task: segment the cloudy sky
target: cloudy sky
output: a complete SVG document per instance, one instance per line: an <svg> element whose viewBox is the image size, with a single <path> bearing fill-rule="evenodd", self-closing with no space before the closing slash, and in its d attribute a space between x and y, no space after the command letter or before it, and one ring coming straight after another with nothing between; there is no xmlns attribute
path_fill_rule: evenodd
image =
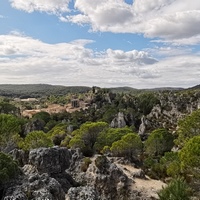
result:
<svg viewBox="0 0 200 200"><path fill-rule="evenodd" d="M200 76L200 0L0 0L0 84L14 84L43 83L69 86L74 85L107 87L128 86L136 88L175 87L189 87L199 84Z"/></svg>

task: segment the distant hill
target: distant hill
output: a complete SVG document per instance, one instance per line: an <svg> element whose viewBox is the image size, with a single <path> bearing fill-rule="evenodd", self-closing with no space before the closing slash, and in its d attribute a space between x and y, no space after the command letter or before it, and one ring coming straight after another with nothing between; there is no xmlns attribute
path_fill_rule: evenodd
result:
<svg viewBox="0 0 200 200"><path fill-rule="evenodd" d="M136 93L141 91L139 90L134 88L128 87L117 87L113 88L108 88L106 89L110 89L108 90L114 93L127 93L132 92Z"/></svg>
<svg viewBox="0 0 200 200"><path fill-rule="evenodd" d="M90 87L78 86L62 86L58 85L38 84L19 84L21 85L13 84L0 84L0 96L15 97L27 98L32 97L39 97L53 95L64 95L70 93L83 93L88 91L92 89Z"/></svg>
<svg viewBox="0 0 200 200"><path fill-rule="evenodd" d="M199 90L200 88L200 84L189 88L187 89L191 90Z"/></svg>
<svg viewBox="0 0 200 200"><path fill-rule="evenodd" d="M150 92L165 91L174 91L183 90L183 88L169 87L154 88L148 89L139 89L128 87L116 87L114 88L109 88L110 91L116 93L129 93L129 92L137 94L140 93L149 91Z"/></svg>
<svg viewBox="0 0 200 200"><path fill-rule="evenodd" d="M174 87L162 87L158 88L146 89L144 90L155 91L175 91L182 90L185 88L176 87L178 88Z"/></svg>
<svg viewBox="0 0 200 200"><path fill-rule="evenodd" d="M0 96L15 97L27 98L32 97L39 97L53 95L65 95L69 93L83 93L87 92L92 89L91 87L81 86L63 86L59 85L39 84L0 84ZM171 91L188 90L183 88L175 87L166 87L147 89L138 89L130 87L116 87L112 88L105 88L114 93L132 93L137 94L150 91L150 92L163 91ZM196 89L200 89L200 84L195 86L187 89L191 90Z"/></svg>

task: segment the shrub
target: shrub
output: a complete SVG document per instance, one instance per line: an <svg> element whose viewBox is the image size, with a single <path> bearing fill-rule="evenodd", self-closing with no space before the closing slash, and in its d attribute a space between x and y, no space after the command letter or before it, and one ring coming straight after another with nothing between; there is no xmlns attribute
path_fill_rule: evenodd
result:
<svg viewBox="0 0 200 200"><path fill-rule="evenodd" d="M190 200L191 192L191 190L185 181L181 178L179 178L172 180L169 184L169 185L164 188L159 192L158 191L158 195L160 199L161 200Z"/></svg>
<svg viewBox="0 0 200 200"><path fill-rule="evenodd" d="M200 109L198 109L191 114L187 116L183 119L178 122L178 128L179 126L177 133L178 133L178 137L175 141L175 143L181 147L191 138L195 136L200 135Z"/></svg>
<svg viewBox="0 0 200 200"><path fill-rule="evenodd" d="M137 134L133 133L129 133L129 134L123 136L121 140L118 141L113 143L111 148L110 149L114 156L119 156L126 157L126 158L131 160L132 161L137 161L142 152L142 148L143 148L142 142L140 138Z"/></svg>
<svg viewBox="0 0 200 200"><path fill-rule="evenodd" d="M28 150L41 147L52 147L53 145L52 141L47 136L43 131L32 131L34 132L30 132L26 137L23 142L19 144L20 147L25 150Z"/></svg>
<svg viewBox="0 0 200 200"><path fill-rule="evenodd" d="M19 173L19 169L17 164L16 161L15 161L11 158L12 157L4 153L0 152L0 184L3 184L7 182L11 179L16 177Z"/></svg>
<svg viewBox="0 0 200 200"><path fill-rule="evenodd" d="M174 145L173 140L174 139L171 133L169 133L166 129L160 128L162 129L157 129L153 131L145 142L144 144L145 148L145 152L147 155L155 157L164 155L165 152L170 151L173 146Z"/></svg>

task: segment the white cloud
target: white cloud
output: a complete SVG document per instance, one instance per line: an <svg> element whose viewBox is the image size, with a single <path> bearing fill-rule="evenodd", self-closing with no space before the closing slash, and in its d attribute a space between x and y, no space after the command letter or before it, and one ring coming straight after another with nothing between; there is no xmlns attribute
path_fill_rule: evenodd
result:
<svg viewBox="0 0 200 200"><path fill-rule="evenodd" d="M61 18L64 20L74 22L72 23L82 24L86 23L91 25L93 31L111 32L120 33L141 33L148 37L153 38L158 37L171 42L171 43L184 44L190 44L192 39L194 45L195 44L200 42L200 0L193 0L193 3L189 0L135 0L133 5L127 4L122 0L101 0L103 1L95 0L75 0L75 7L80 13L76 15L70 15Z"/></svg>
<svg viewBox="0 0 200 200"><path fill-rule="evenodd" d="M76 12L69 12L66 17L65 12L69 11L69 4L70 0L10 0L11 4L14 8L29 12L38 11L56 14L61 21L75 23L80 25L89 24L92 31L110 32L119 33L137 33L144 34L145 37L154 38L159 38L162 40L175 44L196 44L200 43L200 1L198 0L173 0L135 0L132 4L128 4L123 0L79 0L71 1L75 8L70 7L71 10L76 9Z"/></svg>
<svg viewBox="0 0 200 200"><path fill-rule="evenodd" d="M97 85L102 87L121 86L127 85L138 88L170 86L183 86L188 87L199 83L200 73L200 59L199 55L185 55L189 52L185 52L180 49L171 49L174 53L178 52L176 58L174 55L161 60L158 60L153 57L146 51L136 51L138 50L127 51L108 49L103 52L96 52L86 47L86 45L95 41L87 40L78 40L67 43L48 44L30 37L18 34L11 34L9 35L0 35L0 83L45 83L67 85L89 85L87 86ZM170 51L170 49L165 48L159 50ZM148 51L152 53L149 49Z"/></svg>
<svg viewBox="0 0 200 200"><path fill-rule="evenodd" d="M0 15L0 19L6 18L2 15Z"/></svg>
<svg viewBox="0 0 200 200"><path fill-rule="evenodd" d="M68 5L70 1L71 0L9 0L11 3L12 7L17 8L15 9L23 10L27 12L31 12L38 11L50 13L56 14L62 12L60 13L64 12L69 11Z"/></svg>
<svg viewBox="0 0 200 200"><path fill-rule="evenodd" d="M165 57L174 56L187 55L192 53L192 49L191 48L187 48L180 46L181 47L177 46L166 46L158 47L160 46L156 46L153 48L149 48L145 49L148 53L157 57Z"/></svg>

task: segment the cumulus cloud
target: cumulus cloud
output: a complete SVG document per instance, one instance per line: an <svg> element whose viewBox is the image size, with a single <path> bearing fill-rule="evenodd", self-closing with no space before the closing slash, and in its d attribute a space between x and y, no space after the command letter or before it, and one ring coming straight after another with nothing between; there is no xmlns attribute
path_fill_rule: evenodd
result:
<svg viewBox="0 0 200 200"><path fill-rule="evenodd" d="M17 8L15 9L23 10L30 13L35 11L39 11L44 12L51 13L55 14L69 11L68 5L70 1L71 0L9 0L11 3L12 7Z"/></svg>
<svg viewBox="0 0 200 200"><path fill-rule="evenodd" d="M123 0L78 0L70 2L73 6L69 8L69 4L70 0L10 0L12 7L29 12L38 11L56 14L61 21L75 23L80 25L89 24L92 31L110 32L119 33L133 33L144 34L145 37L154 38L160 38L160 39L175 44L173 45L180 44L184 45L187 44L196 44L200 43L200 1L198 0L175 0L137 0L133 1L133 4L128 4ZM74 11L66 14L70 9Z"/></svg>
<svg viewBox="0 0 200 200"><path fill-rule="evenodd" d="M180 54L181 49L177 49L178 53L174 56L167 57L159 60L150 55L149 50L145 51L136 51L138 50L127 51L108 49L103 52L97 52L86 47L86 45L95 41L89 40L78 40L67 43L48 44L36 39L20 34L12 34L6 35L0 35L0 83L45 83L67 85L89 85L87 86L97 85L103 87L109 87L126 85L138 88L169 86L191 86L198 83L200 76L200 60L199 55L187 55L183 50ZM176 52L175 48L173 51ZM166 49L161 50L165 51Z"/></svg>
<svg viewBox="0 0 200 200"><path fill-rule="evenodd" d="M189 0L135 0L132 5L126 3L122 0L104 0L100 1L96 0L76 0L74 6L80 13L76 15L70 15L61 18L64 20L79 24L84 24L86 23L91 25L93 31L111 32L120 33L141 33L148 37L153 38L158 37L171 42L171 43L186 44L190 44L191 40L195 43L199 43L200 29L200 0L193 0L193 3Z"/></svg>

